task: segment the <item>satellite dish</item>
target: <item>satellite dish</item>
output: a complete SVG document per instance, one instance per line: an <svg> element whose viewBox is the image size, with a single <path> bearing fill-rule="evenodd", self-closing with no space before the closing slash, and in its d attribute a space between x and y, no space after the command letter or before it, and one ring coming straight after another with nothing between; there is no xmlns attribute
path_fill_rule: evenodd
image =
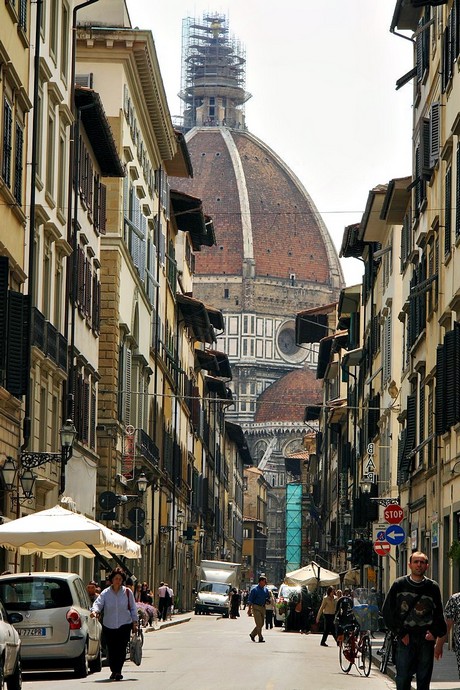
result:
<svg viewBox="0 0 460 690"><path fill-rule="evenodd" d="M100 494L99 499L99 505L105 510L110 510L117 505L117 498L115 493L107 491Z"/></svg>

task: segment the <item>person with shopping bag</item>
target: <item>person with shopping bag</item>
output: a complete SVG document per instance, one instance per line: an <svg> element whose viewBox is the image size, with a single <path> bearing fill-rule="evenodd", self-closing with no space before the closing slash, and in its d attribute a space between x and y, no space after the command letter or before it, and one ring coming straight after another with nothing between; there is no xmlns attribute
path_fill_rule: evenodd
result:
<svg viewBox="0 0 460 690"><path fill-rule="evenodd" d="M138 624L138 615L137 608L132 591L125 586L126 574L121 568L117 567L110 574L108 578L111 585L101 592L91 607L91 617L99 617L103 612L103 631L106 643L111 674L110 679L119 681L123 679L122 670L126 655L127 646L130 639L131 631L136 632Z"/></svg>

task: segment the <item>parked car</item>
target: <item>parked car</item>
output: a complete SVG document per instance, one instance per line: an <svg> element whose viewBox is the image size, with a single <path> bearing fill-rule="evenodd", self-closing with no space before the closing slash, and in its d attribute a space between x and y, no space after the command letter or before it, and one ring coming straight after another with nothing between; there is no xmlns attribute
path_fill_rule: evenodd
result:
<svg viewBox="0 0 460 690"><path fill-rule="evenodd" d="M286 609L290 598L293 593L299 593L301 589L300 586L290 586L283 583L280 586L278 592L278 596L276 600L274 622L275 627L280 627L284 624L286 615Z"/></svg>
<svg viewBox="0 0 460 690"><path fill-rule="evenodd" d="M90 601L83 581L77 574L58 572L44 572L27 574L13 574L0 576L0 598L21 639L21 656L23 667L29 669L62 669L73 668L76 677L81 678L86 677L89 671L96 672L101 671L101 626L97 619L90 617Z"/></svg>
<svg viewBox="0 0 460 690"><path fill-rule="evenodd" d="M12 614L9 617L3 605L0 601L0 688L4 688L4 680L8 690L21 690L22 684L21 655L21 640L18 633L11 623L16 619L16 614Z"/></svg>

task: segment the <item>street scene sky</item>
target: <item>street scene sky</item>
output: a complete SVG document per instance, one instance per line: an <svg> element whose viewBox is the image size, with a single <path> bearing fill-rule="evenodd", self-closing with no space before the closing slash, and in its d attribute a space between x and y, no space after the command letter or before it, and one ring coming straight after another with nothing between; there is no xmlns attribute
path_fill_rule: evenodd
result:
<svg viewBox="0 0 460 690"><path fill-rule="evenodd" d="M314 0L228 0L227 5L185 0L171 0L167 3L127 0L132 26L152 30L171 115L181 115L180 99L182 19L186 17L202 18L204 12L225 14L228 20L230 33L242 42L246 51L246 89L253 95L246 105L246 122L248 129L278 154L299 178L311 196L339 251L345 226L360 220L366 204L369 190L396 177L402 177L411 173L412 81L396 92L395 81L412 68L412 42L389 32L396 0L329 0L325 3ZM353 259L344 259L342 265L347 286L361 281L362 263Z"/></svg>

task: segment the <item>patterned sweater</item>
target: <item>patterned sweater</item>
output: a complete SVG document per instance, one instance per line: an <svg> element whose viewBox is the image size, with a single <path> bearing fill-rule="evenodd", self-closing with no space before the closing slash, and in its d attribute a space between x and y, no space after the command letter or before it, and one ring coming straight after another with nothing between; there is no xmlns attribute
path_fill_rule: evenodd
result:
<svg viewBox="0 0 460 690"><path fill-rule="evenodd" d="M382 613L385 624L391 631L402 637L408 633L412 635L424 636L429 630L435 638L445 636L447 630L444 617L439 585L433 580L426 578L420 582L413 582L408 575L395 580L388 593L382 609ZM409 612L409 607L417 596L417 601Z"/></svg>

